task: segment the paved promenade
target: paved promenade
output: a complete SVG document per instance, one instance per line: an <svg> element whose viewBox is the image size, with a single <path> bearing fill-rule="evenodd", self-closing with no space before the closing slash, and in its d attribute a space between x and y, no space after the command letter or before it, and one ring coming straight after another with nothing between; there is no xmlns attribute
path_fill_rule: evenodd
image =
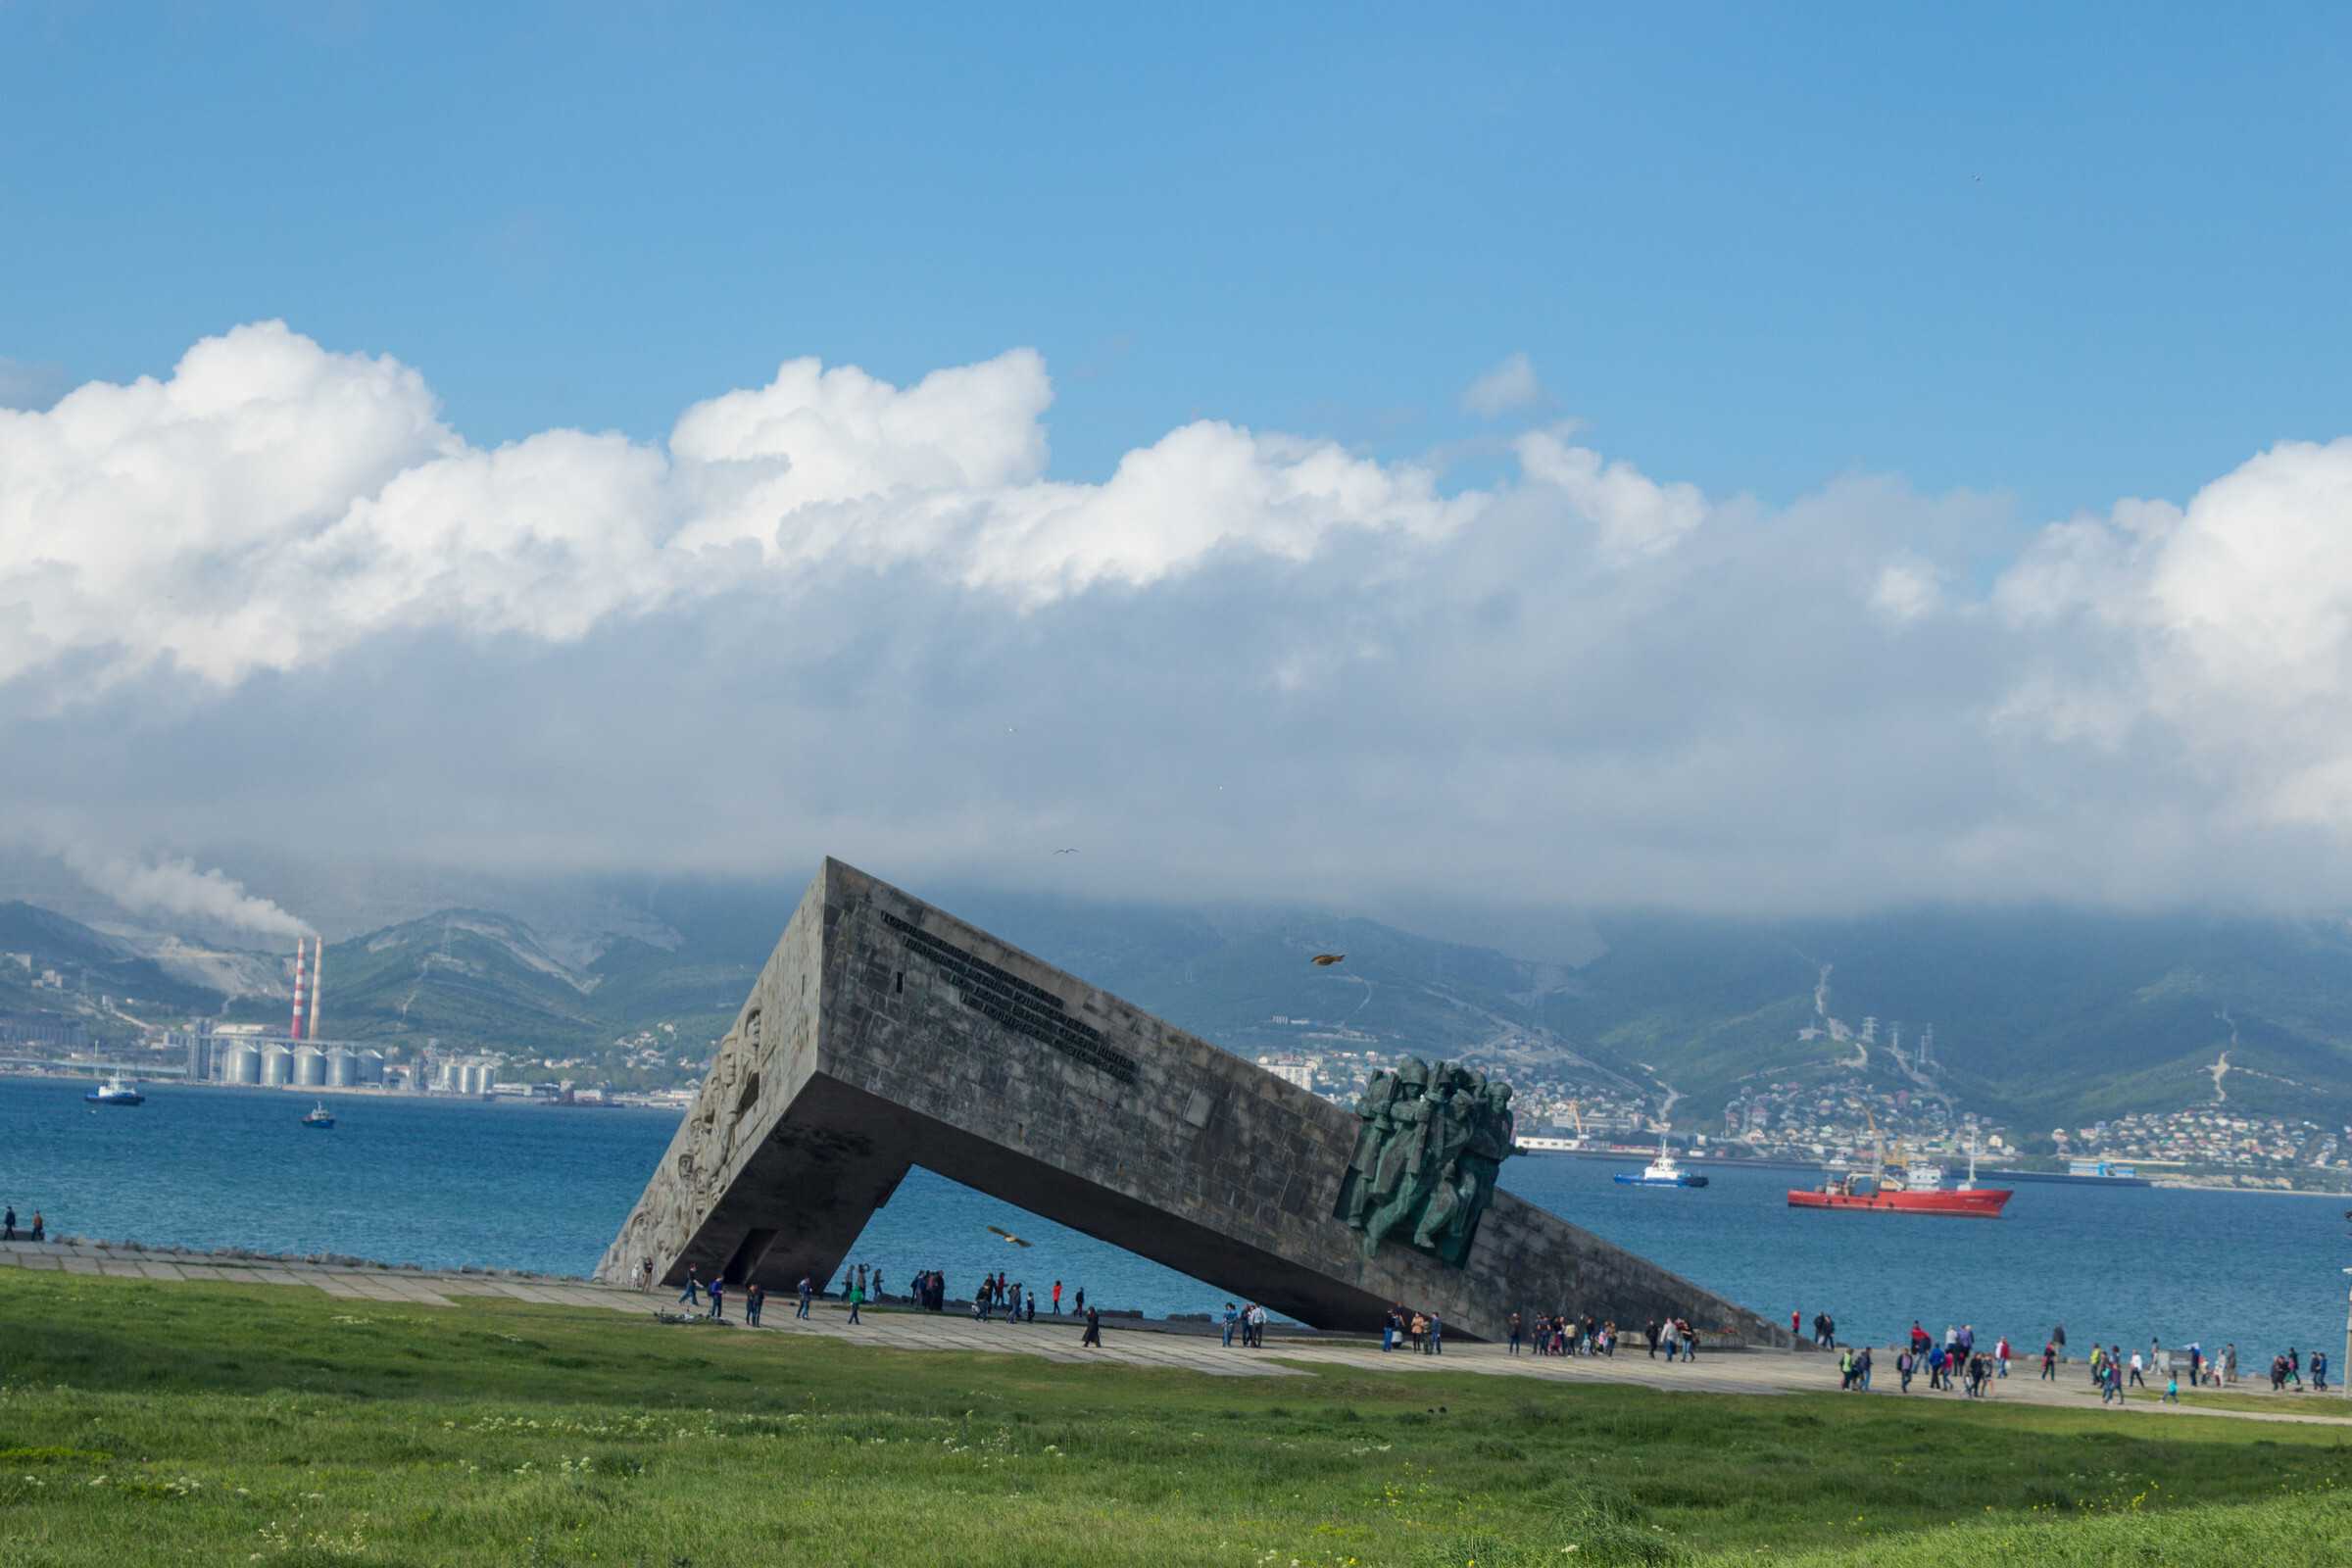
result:
<svg viewBox="0 0 2352 1568"><path fill-rule="evenodd" d="M1617 1383L1694 1393L1772 1395L1838 1391L1835 1358L1819 1352L1764 1351L1704 1352L1688 1365L1650 1358L1640 1347L1607 1358L1511 1356L1503 1347L1456 1343L1442 1356L1379 1352L1376 1342L1272 1334L1264 1350L1230 1349L1197 1326L1146 1327L1105 1316L1102 1349L1081 1348L1076 1320L1042 1317L1032 1323L973 1322L965 1312L926 1313L869 1307L855 1326L838 1300L818 1300L808 1320L796 1320L790 1297L770 1297L761 1333L808 1335L906 1350L954 1350L1025 1354L1062 1362L1107 1361L1231 1377L1297 1377L1301 1366L1326 1365L1425 1377L1491 1375L1559 1383ZM483 1298L640 1314L679 1309L675 1291L641 1292L560 1278L345 1267L327 1264L74 1248L0 1242L0 1268L44 1269L103 1279L307 1287L343 1299L463 1309ZM2296 1409L2305 1400L2352 1410L2333 1395L2272 1396L2242 1382L2236 1391L2278 1401L2276 1411L2161 1405L2155 1389L2134 1393L2116 1418L2200 1414L2287 1422L2330 1421ZM1993 1384L1995 1401L2097 1409L2080 1361L2063 1368L2061 1382L2041 1383L2034 1362ZM1900 1397L1890 1350L1883 1351L1872 1397ZM1928 1405L1968 1404L1965 1396L1929 1393L1922 1375L1908 1398ZM741 1298L728 1298L729 1320L741 1328Z"/></svg>

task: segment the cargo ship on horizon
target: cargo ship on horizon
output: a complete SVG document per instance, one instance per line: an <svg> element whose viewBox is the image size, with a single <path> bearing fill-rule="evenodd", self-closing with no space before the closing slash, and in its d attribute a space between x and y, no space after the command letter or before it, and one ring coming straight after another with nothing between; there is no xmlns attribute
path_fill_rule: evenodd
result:
<svg viewBox="0 0 2352 1568"><path fill-rule="evenodd" d="M1980 1188L1976 1186L1976 1153L1972 1147L1968 1178L1957 1189L1943 1190L1938 1183L1914 1187L1907 1177L1886 1172L1882 1153L1875 1153L1872 1170L1836 1176L1817 1189L1790 1189L1788 1193L1788 1207L1993 1218L1999 1217L2014 1192L2006 1188Z"/></svg>

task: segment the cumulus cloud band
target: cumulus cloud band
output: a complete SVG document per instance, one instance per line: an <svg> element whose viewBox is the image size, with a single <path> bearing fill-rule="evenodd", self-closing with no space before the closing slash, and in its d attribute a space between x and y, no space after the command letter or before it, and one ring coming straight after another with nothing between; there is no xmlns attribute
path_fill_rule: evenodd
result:
<svg viewBox="0 0 2352 1568"><path fill-rule="evenodd" d="M1784 909L1951 894L2162 902L2182 890L2320 898L2352 866L2352 441L2280 444L2179 504L2133 501L2045 528L1986 584L1976 541L2012 523L1998 501L1849 476L1781 509L1651 476L1549 428L1517 437L1515 470L1481 490L1323 441L1201 419L1131 451L1100 484L1050 475L1047 367L1026 349L899 385L808 359L686 410L661 443L561 428L484 449L450 427L422 375L392 358L337 353L268 321L197 343L167 377L76 387L43 410L0 410L0 701L25 814L82 834L192 843L258 837L284 812L346 844L402 830L416 854L577 863L802 864L818 852L865 853L897 874L1023 865L1033 840L1121 845L1117 885L1341 893L1477 881L1512 898ZM278 739L309 720L300 802L255 758ZM1498 409L1541 390L1508 361L1491 391ZM171 783L195 775L236 781L193 798Z"/></svg>

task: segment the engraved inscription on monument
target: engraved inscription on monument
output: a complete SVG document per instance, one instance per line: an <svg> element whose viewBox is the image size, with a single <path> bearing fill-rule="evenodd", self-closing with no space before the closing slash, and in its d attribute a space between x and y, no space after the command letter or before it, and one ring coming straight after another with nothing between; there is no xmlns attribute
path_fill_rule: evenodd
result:
<svg viewBox="0 0 2352 1568"><path fill-rule="evenodd" d="M882 922L900 935L907 948L941 968L964 1004L1001 1024L1132 1085L1137 1079L1136 1059L1106 1045L1098 1029L1067 1016L1062 999L886 912Z"/></svg>
<svg viewBox="0 0 2352 1568"><path fill-rule="evenodd" d="M1481 1216L1493 1200L1501 1160L1513 1152L1513 1117L1508 1107L1511 1087L1458 1063L1440 1062L1434 1070L1419 1057L1407 1057L1393 1070L1375 1072L1356 1108L1362 1125L1334 1214L1361 1233L1364 1257L1375 1257L1384 1239L1402 1235L1410 1246L1458 1267L1467 1255Z"/></svg>

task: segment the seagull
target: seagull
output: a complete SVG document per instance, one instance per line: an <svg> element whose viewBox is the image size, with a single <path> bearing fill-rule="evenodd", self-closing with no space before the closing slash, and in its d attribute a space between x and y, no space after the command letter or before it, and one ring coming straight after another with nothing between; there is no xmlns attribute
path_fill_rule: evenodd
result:
<svg viewBox="0 0 2352 1568"><path fill-rule="evenodd" d="M1031 1248L1034 1244L1027 1240L1018 1237L994 1224L990 1224L985 1229L1002 1238L1009 1244L1024 1248Z"/></svg>
<svg viewBox="0 0 2352 1568"><path fill-rule="evenodd" d="M1342 954L1325 953L1316 955L1310 960L1314 965L1326 967L1342 962L1346 956Z"/></svg>
<svg viewBox="0 0 2352 1568"><path fill-rule="evenodd" d="M1054 851L1054 855L1072 855L1080 852L1075 848L1064 848Z"/></svg>

